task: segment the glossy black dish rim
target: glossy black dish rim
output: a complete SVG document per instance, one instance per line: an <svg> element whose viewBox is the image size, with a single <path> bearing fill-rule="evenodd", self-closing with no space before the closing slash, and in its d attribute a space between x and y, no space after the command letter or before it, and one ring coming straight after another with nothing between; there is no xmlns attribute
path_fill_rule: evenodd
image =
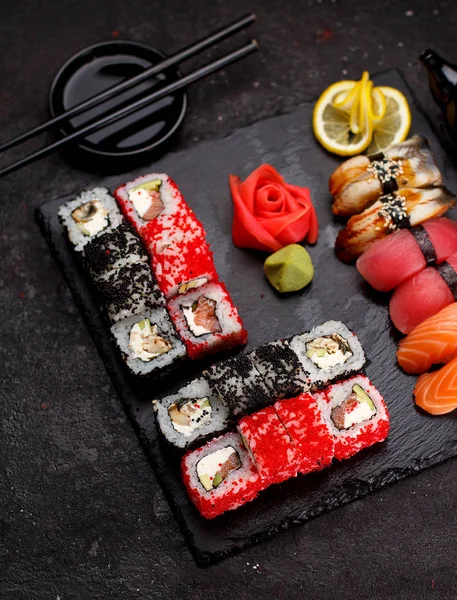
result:
<svg viewBox="0 0 457 600"><path fill-rule="evenodd" d="M168 57L162 51L140 42L129 40L108 40L103 42L99 42L83 48L72 55L58 70L52 81L48 96L48 106L50 113L53 118L59 114L55 109L55 100L61 81L72 68L72 64L101 49L111 47L119 46L119 50L130 48L135 49L140 49L148 53L154 53L162 60ZM142 155L150 153L157 149L173 136L182 123L186 114L188 105L188 98L187 91L181 91L178 93L182 98L182 106L179 115L171 129L158 140L153 143L145 145L134 150L128 151L113 152L97 150L92 146L86 145L84 139L76 144L79 149L98 158L128 158ZM58 128L61 135L65 137L69 133L64 124ZM174 68L177 78L181 77L180 69Z"/></svg>

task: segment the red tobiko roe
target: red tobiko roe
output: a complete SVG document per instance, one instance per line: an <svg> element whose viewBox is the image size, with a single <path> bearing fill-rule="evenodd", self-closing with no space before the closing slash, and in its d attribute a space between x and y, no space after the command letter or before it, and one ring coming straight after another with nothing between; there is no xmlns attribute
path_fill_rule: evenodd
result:
<svg viewBox="0 0 457 600"><path fill-rule="evenodd" d="M274 252L287 245L305 240L312 244L316 242L318 237L318 220L308 189L286 183L284 179L271 165L262 164L242 182L238 176L229 175L229 181L234 208L234 214L232 230L233 243L238 247L255 249L270 252Z"/></svg>

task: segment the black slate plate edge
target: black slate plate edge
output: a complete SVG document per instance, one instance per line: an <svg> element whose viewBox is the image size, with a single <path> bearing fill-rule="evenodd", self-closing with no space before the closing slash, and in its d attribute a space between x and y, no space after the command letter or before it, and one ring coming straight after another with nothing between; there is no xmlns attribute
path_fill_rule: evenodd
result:
<svg viewBox="0 0 457 600"><path fill-rule="evenodd" d="M146 430L134 420L139 416L132 413L127 398L131 392L127 389L127 395L122 394L125 387L112 362L111 357L107 357L99 342L80 293L75 282L65 268L64 261L60 259L52 242L52 232L45 222L45 215L37 208L36 217L60 269L68 283L76 303L81 312L102 359L118 394L149 461L155 472L166 497L179 524L189 544L192 553L198 565L206 566L229 555L236 553L265 539L282 529L287 529L293 525L307 521L336 507L360 498L389 484L400 480L419 471L436 465L450 458L456 454L457 442L449 444L431 457L413 462L400 470L390 469L384 471L371 481L360 481L359 485L343 486L338 491L337 498L323 498L318 506L309 508L304 516L279 522L268 530L251 536L243 542L238 541L236 549L230 549L226 551L205 552L195 546L192 534L188 528L183 516L163 482L160 472L160 466L154 458L153 446L147 437ZM263 120L267 121L272 118L292 113L300 107L295 107L289 111L285 111L277 115L273 115ZM411 93L416 108L424 115L422 108L418 103L413 93ZM223 139L229 138L236 134L236 130ZM402 77L398 69L386 71L395 72ZM305 103L299 106L309 106L310 105Z"/></svg>

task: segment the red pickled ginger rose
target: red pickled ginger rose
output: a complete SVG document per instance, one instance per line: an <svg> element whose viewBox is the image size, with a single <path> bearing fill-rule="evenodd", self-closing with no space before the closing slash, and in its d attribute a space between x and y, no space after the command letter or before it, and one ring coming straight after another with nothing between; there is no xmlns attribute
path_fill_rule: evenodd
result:
<svg viewBox="0 0 457 600"><path fill-rule="evenodd" d="M316 242L318 237L318 222L315 210L308 189L286 183L284 179L271 165L263 164L248 176L244 183L236 175L229 175L229 181L234 207L234 216L232 228L232 236L234 244L241 248L250 248L270 252L274 252L287 245L305 240L312 244Z"/></svg>

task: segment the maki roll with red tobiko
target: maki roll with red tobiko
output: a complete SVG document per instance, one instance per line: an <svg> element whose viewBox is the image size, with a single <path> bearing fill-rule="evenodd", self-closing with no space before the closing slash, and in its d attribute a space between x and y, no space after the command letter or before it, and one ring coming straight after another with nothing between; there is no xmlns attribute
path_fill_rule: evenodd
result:
<svg viewBox="0 0 457 600"><path fill-rule="evenodd" d="M331 464L334 454L334 440L328 424L324 418L317 400L310 393L304 393L296 397L275 402L274 407L277 413L293 442L299 457L298 471L303 474L322 469Z"/></svg>
<svg viewBox="0 0 457 600"><path fill-rule="evenodd" d="M236 433L229 433L212 440L202 447L185 455L182 460L181 467L183 482L192 501L201 515L209 520L229 510L233 510L255 498L262 487L261 479L253 462L242 442L241 436Z"/></svg>
<svg viewBox="0 0 457 600"><path fill-rule="evenodd" d="M339 460L347 459L361 450L385 439L389 431L389 416L387 408L381 395L365 375L357 375L345 381L330 386L315 396L320 405L325 420L334 438L335 445L334 456Z"/></svg>
<svg viewBox="0 0 457 600"><path fill-rule="evenodd" d="M158 174L154 173L142 176L117 188L114 194L125 216L143 238L146 231L161 230L171 217L187 212L188 208L175 183L164 173Z"/></svg>
<svg viewBox="0 0 457 600"><path fill-rule="evenodd" d="M168 308L171 318L187 349L189 358L196 359L246 343L248 333L244 330L242 322L226 288L222 283L208 283L184 294L175 296L168 304Z"/></svg>
<svg viewBox="0 0 457 600"><path fill-rule="evenodd" d="M279 483L297 475L300 457L287 431L273 407L269 407L242 419L238 424L237 428L255 464L261 478L264 489L274 483Z"/></svg>

